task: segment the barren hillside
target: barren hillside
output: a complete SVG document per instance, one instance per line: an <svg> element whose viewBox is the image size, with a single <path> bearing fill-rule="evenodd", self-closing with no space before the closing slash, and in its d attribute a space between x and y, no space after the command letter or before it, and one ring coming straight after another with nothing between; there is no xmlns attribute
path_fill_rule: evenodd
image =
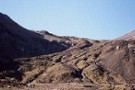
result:
<svg viewBox="0 0 135 90"><path fill-rule="evenodd" d="M0 85L2 89L8 90L10 88L16 89L19 87L24 89L29 88L37 90L37 88L42 88L43 90L48 89L52 90L58 88L65 90L93 90L97 89L104 90L133 90L135 82L135 40L133 39L134 35L134 31L128 34L123 37L118 38L117 40L105 41L101 41L82 38L57 36L46 31L36 31L38 32L28 30L22 27L16 23L6 15L1 13L0 16L0 74ZM128 37L132 37L132 41L130 38ZM42 86L46 85L46 87Z"/></svg>
<svg viewBox="0 0 135 90"><path fill-rule="evenodd" d="M135 40L135 30L132 31L116 39L117 40Z"/></svg>

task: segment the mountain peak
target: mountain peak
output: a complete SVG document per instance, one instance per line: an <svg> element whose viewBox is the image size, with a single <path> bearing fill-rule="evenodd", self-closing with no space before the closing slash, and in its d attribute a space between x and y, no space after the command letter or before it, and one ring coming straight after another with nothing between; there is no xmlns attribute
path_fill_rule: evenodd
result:
<svg viewBox="0 0 135 90"><path fill-rule="evenodd" d="M132 31L116 39L117 40L135 40L135 30Z"/></svg>
<svg viewBox="0 0 135 90"><path fill-rule="evenodd" d="M49 32L45 30L40 30L42 31L37 31L37 33L39 33L43 35L52 35L52 36L54 35Z"/></svg>
<svg viewBox="0 0 135 90"><path fill-rule="evenodd" d="M6 24L4 23L9 24L18 24L16 23L7 15L0 12L0 23L2 24Z"/></svg>
<svg viewBox="0 0 135 90"><path fill-rule="evenodd" d="M0 12L0 15L7 15L5 14L4 14Z"/></svg>

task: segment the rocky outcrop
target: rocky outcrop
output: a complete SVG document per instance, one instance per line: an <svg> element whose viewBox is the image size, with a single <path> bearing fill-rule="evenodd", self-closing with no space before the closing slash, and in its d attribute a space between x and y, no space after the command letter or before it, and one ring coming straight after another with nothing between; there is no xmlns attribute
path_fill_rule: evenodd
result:
<svg viewBox="0 0 135 90"><path fill-rule="evenodd" d="M47 68L45 72L39 77L41 79L37 80L42 83L56 83L69 82L73 82L74 79L76 75L76 70L75 69L71 67L61 63L58 63L52 66Z"/></svg>

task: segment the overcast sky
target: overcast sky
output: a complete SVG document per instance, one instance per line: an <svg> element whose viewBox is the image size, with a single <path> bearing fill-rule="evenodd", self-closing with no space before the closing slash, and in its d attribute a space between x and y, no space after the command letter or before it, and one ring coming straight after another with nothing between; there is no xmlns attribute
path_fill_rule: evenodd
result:
<svg viewBox="0 0 135 90"><path fill-rule="evenodd" d="M58 35L67 36L74 36L87 38L98 39L112 39L120 36L135 29L135 0L0 0L0 12L1 12L8 15L15 21L24 27L28 29L37 30L46 30L50 32Z"/></svg>

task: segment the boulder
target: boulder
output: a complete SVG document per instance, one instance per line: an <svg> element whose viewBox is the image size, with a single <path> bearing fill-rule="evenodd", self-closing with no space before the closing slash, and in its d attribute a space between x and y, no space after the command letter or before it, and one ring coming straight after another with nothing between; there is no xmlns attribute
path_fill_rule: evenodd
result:
<svg viewBox="0 0 135 90"><path fill-rule="evenodd" d="M77 68L81 70L88 66L88 63L86 61L82 60L78 62L76 66L77 66Z"/></svg>

